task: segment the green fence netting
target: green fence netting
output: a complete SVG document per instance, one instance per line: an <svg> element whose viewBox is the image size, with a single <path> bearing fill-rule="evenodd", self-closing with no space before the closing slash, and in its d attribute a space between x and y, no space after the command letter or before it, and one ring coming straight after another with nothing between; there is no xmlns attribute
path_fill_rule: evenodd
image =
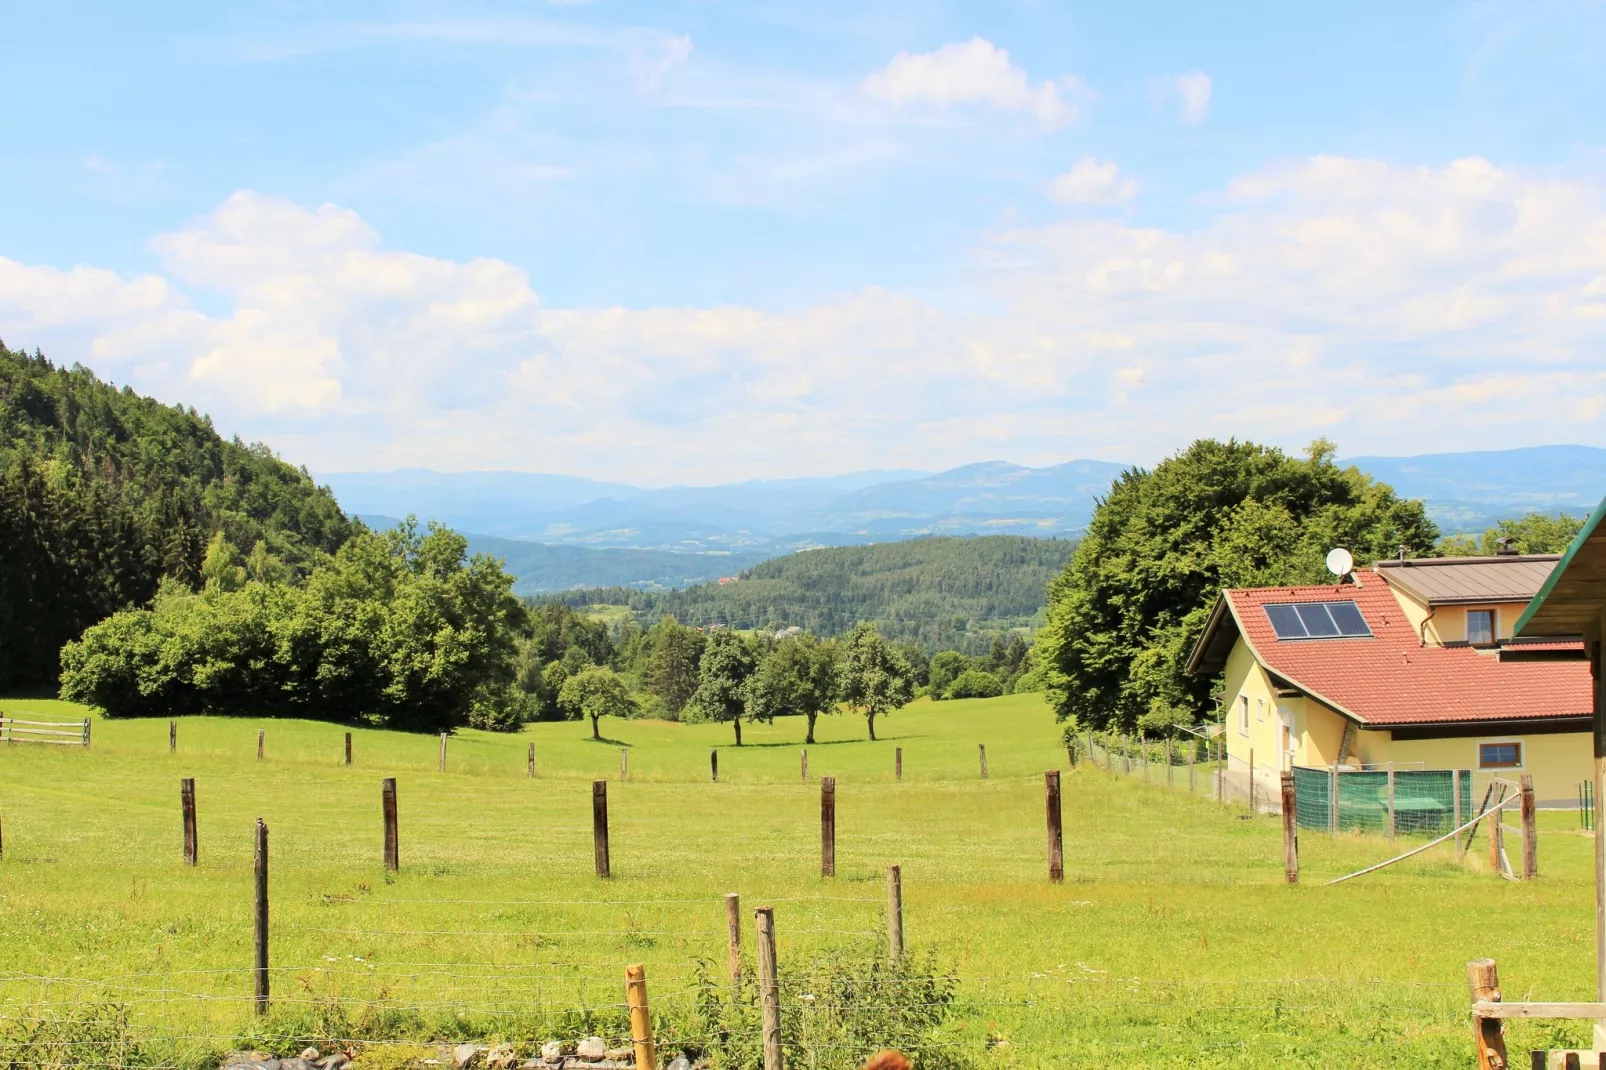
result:
<svg viewBox="0 0 1606 1070"><path fill-rule="evenodd" d="M1298 825L1303 828L1333 829L1333 786L1337 785L1338 830L1388 831L1388 775L1386 770L1333 770L1295 766L1294 771ZM1457 811L1454 796L1456 777L1452 770L1397 770L1394 774L1394 828L1399 835L1435 835L1450 831ZM1472 812L1472 771L1461 769L1459 779L1462 820L1469 818Z"/></svg>

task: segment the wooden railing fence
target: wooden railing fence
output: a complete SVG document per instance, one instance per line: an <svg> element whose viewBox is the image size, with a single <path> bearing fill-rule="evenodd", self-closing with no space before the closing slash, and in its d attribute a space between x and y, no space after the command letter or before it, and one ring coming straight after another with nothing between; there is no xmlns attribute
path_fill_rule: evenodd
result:
<svg viewBox="0 0 1606 1070"><path fill-rule="evenodd" d="M91 740L91 721L87 717L79 721L55 721L22 719L0 713L0 741L6 744L19 743L38 743L89 747Z"/></svg>

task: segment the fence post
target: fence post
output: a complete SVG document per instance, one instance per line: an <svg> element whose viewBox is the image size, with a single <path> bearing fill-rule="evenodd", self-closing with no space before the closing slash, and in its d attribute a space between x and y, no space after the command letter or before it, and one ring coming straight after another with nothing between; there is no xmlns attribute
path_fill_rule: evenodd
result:
<svg viewBox="0 0 1606 1070"><path fill-rule="evenodd" d="M988 771L985 745L978 744L979 759L980 767L980 779L988 779Z"/></svg>
<svg viewBox="0 0 1606 1070"><path fill-rule="evenodd" d="M628 750L625 748L620 748L620 778L623 782L628 779Z"/></svg>
<svg viewBox="0 0 1606 1070"><path fill-rule="evenodd" d="M718 754L717 750L711 750L710 755L711 781L715 783L718 783Z"/></svg>
<svg viewBox="0 0 1606 1070"><path fill-rule="evenodd" d="M535 776L535 744L532 742L528 744L527 759L527 778L533 779Z"/></svg>
<svg viewBox="0 0 1606 1070"><path fill-rule="evenodd" d="M344 741L344 752L345 766L352 766L352 732L346 731Z"/></svg>
<svg viewBox="0 0 1606 1070"><path fill-rule="evenodd" d="M895 780L901 783L903 767L903 760L902 747L895 747Z"/></svg>
<svg viewBox="0 0 1606 1070"><path fill-rule="evenodd" d="M762 1011L763 1070L783 1070L780 1011L778 986L773 907L760 907L755 912L757 935L759 981Z"/></svg>
<svg viewBox="0 0 1606 1070"><path fill-rule="evenodd" d="M1281 774L1281 799L1283 834L1285 853L1285 879L1288 884L1298 884L1297 804L1297 796L1293 771L1286 771Z"/></svg>
<svg viewBox="0 0 1606 1070"><path fill-rule="evenodd" d="M259 729L257 740L257 751L256 756L259 761L264 760L265 752L265 729Z"/></svg>
<svg viewBox="0 0 1606 1070"><path fill-rule="evenodd" d="M447 732L443 731L440 733L438 766L439 772L444 773L447 767Z"/></svg>
<svg viewBox="0 0 1606 1070"><path fill-rule="evenodd" d="M1060 774L1057 769L1045 772L1045 793L1049 879L1053 883L1063 883L1062 813L1060 787Z"/></svg>
<svg viewBox="0 0 1606 1070"><path fill-rule="evenodd" d="M1195 740L1191 739L1188 742L1188 788L1191 795L1196 793L1196 769L1197 749Z"/></svg>
<svg viewBox="0 0 1606 1070"><path fill-rule="evenodd" d="M1131 755L1130 738L1128 734L1123 732L1121 735L1124 771L1126 775L1131 775Z"/></svg>
<svg viewBox="0 0 1606 1070"><path fill-rule="evenodd" d="M725 894L725 902L728 940L728 965L732 1000L737 1000L741 985L740 922L740 898L738 893L733 892Z"/></svg>
<svg viewBox="0 0 1606 1070"><path fill-rule="evenodd" d="M178 726L176 720L170 720L169 729L169 750L171 756L176 754Z"/></svg>
<svg viewBox="0 0 1606 1070"><path fill-rule="evenodd" d="M270 992L268 947L269 933L268 868L269 864L268 845L268 828L259 816L256 823L254 930L254 971L255 989L254 996L255 1012L259 1017L267 1013Z"/></svg>
<svg viewBox="0 0 1606 1070"><path fill-rule="evenodd" d="M1496 807L1490 816L1489 825L1489 847L1490 865L1496 875L1503 875L1501 860L1503 853L1503 821L1504 809Z"/></svg>
<svg viewBox="0 0 1606 1070"><path fill-rule="evenodd" d="M1535 800L1532 776L1525 774L1520 777L1521 797L1520 807L1522 826L1522 880L1534 880L1538 876Z"/></svg>
<svg viewBox="0 0 1606 1070"><path fill-rule="evenodd" d="M1174 785L1173 770L1173 744L1171 738L1167 737L1165 741L1165 746L1164 750L1165 754L1167 776L1166 781L1167 787L1171 789Z"/></svg>
<svg viewBox="0 0 1606 1070"><path fill-rule="evenodd" d="M198 835L196 815L195 788L195 778L181 778L181 806L183 826L183 844L184 860L186 864L193 866L198 865Z"/></svg>
<svg viewBox="0 0 1606 1070"><path fill-rule="evenodd" d="M889 951L894 962L904 955L903 921L903 909L901 887L901 866L893 865L888 868L887 878Z"/></svg>
<svg viewBox="0 0 1606 1070"><path fill-rule="evenodd" d="M1225 729L1223 724L1222 737L1216 742L1216 779L1217 797L1219 804L1226 806L1225 789L1226 755Z"/></svg>
<svg viewBox="0 0 1606 1070"><path fill-rule="evenodd" d="M596 875L601 878L610 878L609 837L608 827L607 784L605 779L593 782L593 826L594 854Z"/></svg>
<svg viewBox="0 0 1606 1070"><path fill-rule="evenodd" d="M1508 1070L1507 1055L1500 1019L1481 1016L1474 1011L1473 1024L1479 1070ZM1471 1001L1475 1006L1482 1001L1500 1002L1501 998L1496 963L1491 958L1470 961L1467 966Z"/></svg>
<svg viewBox="0 0 1606 1070"><path fill-rule="evenodd" d="M395 778L384 778L382 782L382 807L384 827L384 864L387 871L395 872L399 870L399 841L397 811L397 783Z"/></svg>
<svg viewBox="0 0 1606 1070"><path fill-rule="evenodd" d="M1097 766L1096 755L1093 748L1093 741L1091 729L1087 728L1084 732L1087 747L1088 759L1091 765Z"/></svg>
<svg viewBox="0 0 1606 1070"><path fill-rule="evenodd" d="M800 768L801 780L806 783L808 780L808 758L807 749L803 748L800 752Z"/></svg>
<svg viewBox="0 0 1606 1070"><path fill-rule="evenodd" d="M1396 793L1396 784L1394 764L1391 760L1386 765L1387 787L1387 805L1388 837L1391 841L1396 837L1397 827L1395 801Z"/></svg>
<svg viewBox="0 0 1606 1070"><path fill-rule="evenodd" d="M1141 730L1138 734L1139 757L1143 767L1143 776L1145 784L1149 783L1150 777L1149 762L1147 752L1146 736Z"/></svg>
<svg viewBox="0 0 1606 1070"><path fill-rule="evenodd" d="M823 877L835 877L835 778L830 776L821 778L820 818L821 826L821 871Z"/></svg>
<svg viewBox="0 0 1606 1070"><path fill-rule="evenodd" d="M648 1005L644 966L633 963L626 968L627 995L636 1070L656 1070L657 1066L655 1048Z"/></svg>
<svg viewBox="0 0 1606 1070"><path fill-rule="evenodd" d="M86 750L90 749L91 743L91 731L92 733L91 720L88 716L83 719L82 732L82 742L83 746Z"/></svg>
<svg viewBox="0 0 1606 1070"><path fill-rule="evenodd" d="M1459 828L1462 824L1461 787L1460 769L1452 769L1453 821L1452 828Z"/></svg>
<svg viewBox="0 0 1606 1070"><path fill-rule="evenodd" d="M1329 799L1330 811L1329 816L1331 829L1331 833L1336 836L1340 830L1340 819L1339 770L1336 761L1332 766L1330 772L1330 782Z"/></svg>

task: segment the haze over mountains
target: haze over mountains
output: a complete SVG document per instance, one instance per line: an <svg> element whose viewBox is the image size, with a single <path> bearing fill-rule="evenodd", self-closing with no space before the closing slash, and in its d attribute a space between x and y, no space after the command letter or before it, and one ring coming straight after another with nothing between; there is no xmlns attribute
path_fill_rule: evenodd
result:
<svg viewBox="0 0 1606 1070"><path fill-rule="evenodd" d="M1075 537L1088 522L1096 501L1127 466L1106 461L1075 460L1042 469L989 461L940 472L870 470L829 477L752 481L708 487L642 488L569 476L508 472L440 473L419 469L377 473L334 473L323 477L347 510L379 524L410 513L435 519L475 536L475 547L506 558L522 593L606 585L680 586L732 574L757 562L801 549L943 535L1000 534ZM1407 496L1423 498L1445 532L1481 531L1499 519L1532 511L1587 513L1606 493L1606 449L1567 445L1402 457L1357 457L1348 460Z"/></svg>

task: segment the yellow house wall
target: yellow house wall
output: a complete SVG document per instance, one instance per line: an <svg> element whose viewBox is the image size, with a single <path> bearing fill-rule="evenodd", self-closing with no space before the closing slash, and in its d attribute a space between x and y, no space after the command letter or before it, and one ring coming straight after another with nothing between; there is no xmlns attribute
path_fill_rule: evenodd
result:
<svg viewBox="0 0 1606 1070"><path fill-rule="evenodd" d="M1425 636L1427 643L1437 645L1441 644L1435 628L1437 615L1432 613L1429 607L1417 601L1400 588L1391 586L1390 591L1406 617L1413 631L1420 637Z"/></svg>
<svg viewBox="0 0 1606 1070"><path fill-rule="evenodd" d="M1240 767L1247 766L1252 750L1256 769L1278 769L1280 754L1279 724L1276 694L1270 678L1254 657L1240 636L1229 656L1223 678L1224 685L1223 698L1226 719L1224 725L1228 756ZM1249 718L1247 734L1240 729L1239 704L1242 698L1248 698Z"/></svg>
<svg viewBox="0 0 1606 1070"><path fill-rule="evenodd" d="M1328 766L1337 761L1340 752L1347 719L1314 699L1307 698L1299 700L1302 715L1299 719L1300 741L1298 759L1299 764L1314 767Z"/></svg>
<svg viewBox="0 0 1606 1070"><path fill-rule="evenodd" d="M1493 776L1515 781L1524 773L1533 776L1536 797L1541 803L1576 801L1578 784L1590 777L1592 742L1590 732L1525 735L1517 734L1423 740L1396 740L1389 749L1390 759L1396 763L1421 762L1429 769L1472 769L1476 804ZM1478 743L1514 741L1523 742L1523 767L1518 769L1482 770L1478 768Z"/></svg>
<svg viewBox="0 0 1606 1070"><path fill-rule="evenodd" d="M1510 639L1513 634L1513 626L1528 603L1517 602L1468 605L1441 606L1430 625L1430 641L1436 640L1439 644L1465 642L1467 638L1467 612L1475 610L1495 610L1495 634L1498 639Z"/></svg>

